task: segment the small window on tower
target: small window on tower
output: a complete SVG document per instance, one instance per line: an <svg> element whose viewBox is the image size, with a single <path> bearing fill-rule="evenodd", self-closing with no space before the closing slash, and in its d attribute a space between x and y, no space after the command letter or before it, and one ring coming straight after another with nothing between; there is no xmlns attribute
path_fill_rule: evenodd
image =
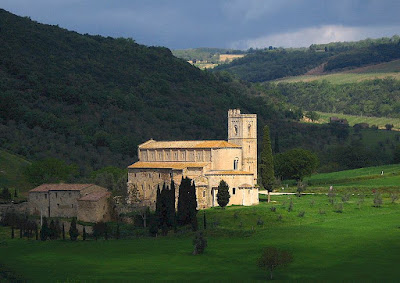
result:
<svg viewBox="0 0 400 283"><path fill-rule="evenodd" d="M236 192L236 188L233 188L233 194L234 196Z"/></svg>
<svg viewBox="0 0 400 283"><path fill-rule="evenodd" d="M203 192L203 199L205 197L206 193L205 189Z"/></svg>
<svg viewBox="0 0 400 283"><path fill-rule="evenodd" d="M235 159L234 162L234 170L238 170L238 159Z"/></svg>
<svg viewBox="0 0 400 283"><path fill-rule="evenodd" d="M250 138L251 134L251 124L249 124L248 127L248 135Z"/></svg>
<svg viewBox="0 0 400 283"><path fill-rule="evenodd" d="M234 127L234 131L235 135L238 135L238 128L236 124Z"/></svg>

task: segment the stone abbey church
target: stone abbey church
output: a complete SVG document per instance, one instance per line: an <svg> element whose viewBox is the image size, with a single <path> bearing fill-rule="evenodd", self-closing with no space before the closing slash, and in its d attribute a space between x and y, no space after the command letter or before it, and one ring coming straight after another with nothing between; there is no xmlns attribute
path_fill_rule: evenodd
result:
<svg viewBox="0 0 400 283"><path fill-rule="evenodd" d="M178 187L183 177L188 177L195 181L197 201L199 209L218 206L217 199L218 185L222 179L229 185L230 200L228 205L251 205L258 204L257 169L257 114L241 114L239 109L230 109L228 113L228 141L220 140L178 141L156 141L152 139L138 146L138 155L139 161L128 167L128 203L139 206L148 206L155 209L157 186L161 189L164 182L169 185L172 178L176 185L176 199L178 196Z"/></svg>

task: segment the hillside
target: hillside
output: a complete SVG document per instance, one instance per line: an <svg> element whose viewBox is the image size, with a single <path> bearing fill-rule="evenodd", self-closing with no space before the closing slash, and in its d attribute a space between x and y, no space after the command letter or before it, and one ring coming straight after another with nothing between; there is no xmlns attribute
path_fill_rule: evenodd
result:
<svg viewBox="0 0 400 283"><path fill-rule="evenodd" d="M400 118L400 81L392 78L368 80L356 83L339 84L330 82L326 80L306 82L296 82L290 83L286 82L274 83L268 83L262 84L270 95L274 95L288 103L293 104L307 111L316 111L348 114L362 116Z"/></svg>
<svg viewBox="0 0 400 283"><path fill-rule="evenodd" d="M259 50L241 59L233 61L232 63L219 66L214 70L223 70L234 74L243 80L254 82L264 82L286 77L303 75L315 68L319 66L323 66L323 71L328 72L353 69L358 67L392 61L400 58L400 37L394 36L390 38L383 38L372 40L366 40L350 43L342 42L318 45L312 45L307 49L283 49L273 50L265 49Z"/></svg>
<svg viewBox="0 0 400 283"><path fill-rule="evenodd" d="M240 107L244 113L258 113L261 127L267 119L283 116L276 101L260 97L261 91L232 79L228 76L204 72L173 56L169 49L161 47L149 47L137 44L131 39L83 35L53 26L45 25L0 10L0 107L0 147L33 160L49 157L54 157L78 164L83 177L93 170L109 165L124 167L136 160L137 145L149 139L226 139L226 115L228 109Z"/></svg>
<svg viewBox="0 0 400 283"><path fill-rule="evenodd" d="M323 68L319 68L321 71L308 72L307 74L298 76L290 77L285 78L276 80L276 82L281 83L281 82L288 83L297 82L326 81L333 84L339 84L358 83L367 80L371 80L389 78L400 80L400 60L394 60L389 62L377 64L366 66L344 71L332 72L327 72L323 71L323 69L324 63L322 67Z"/></svg>
<svg viewBox="0 0 400 283"><path fill-rule="evenodd" d="M17 188L19 191L23 191L27 188L29 188L29 183L25 179L23 173L24 168L30 164L30 162L20 157L10 153L0 149L0 189L5 188L10 188L13 193L13 188Z"/></svg>

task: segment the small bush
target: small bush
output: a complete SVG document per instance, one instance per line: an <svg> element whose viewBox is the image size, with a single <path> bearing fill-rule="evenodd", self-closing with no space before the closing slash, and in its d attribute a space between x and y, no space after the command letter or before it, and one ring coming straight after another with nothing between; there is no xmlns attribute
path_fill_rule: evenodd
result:
<svg viewBox="0 0 400 283"><path fill-rule="evenodd" d="M277 218L277 221L282 221L283 219L283 217L280 213Z"/></svg>
<svg viewBox="0 0 400 283"><path fill-rule="evenodd" d="M305 211L300 211L298 215L298 217L304 217L305 213Z"/></svg>
<svg viewBox="0 0 400 283"><path fill-rule="evenodd" d="M294 207L293 202L291 199L290 201L288 209L288 213L289 212L293 211L293 205Z"/></svg>
<svg viewBox="0 0 400 283"><path fill-rule="evenodd" d="M345 193L345 194L341 196L342 201L345 203L348 201L349 201L351 194L349 193Z"/></svg>
<svg viewBox="0 0 400 283"><path fill-rule="evenodd" d="M198 231L196 234L194 240L193 238L193 242L194 248L193 255L202 254L207 246L207 241L204 236L202 231Z"/></svg>
<svg viewBox="0 0 400 283"><path fill-rule="evenodd" d="M264 221L259 217L257 221L257 225L262 226L264 225Z"/></svg>
<svg viewBox="0 0 400 283"><path fill-rule="evenodd" d="M399 195L396 193L392 193L390 194L391 202L391 203L395 203L396 201L397 199L398 201Z"/></svg>
<svg viewBox="0 0 400 283"><path fill-rule="evenodd" d="M374 207L379 207L377 208L381 207L382 203L383 205L382 195L378 192L377 191L374 195L374 197L373 204L374 202Z"/></svg>
<svg viewBox="0 0 400 283"><path fill-rule="evenodd" d="M276 208L277 207L274 206L270 207L271 212L276 212Z"/></svg>
<svg viewBox="0 0 400 283"><path fill-rule="evenodd" d="M335 210L334 211L338 213L342 213L343 211L343 203L340 203L335 206Z"/></svg>

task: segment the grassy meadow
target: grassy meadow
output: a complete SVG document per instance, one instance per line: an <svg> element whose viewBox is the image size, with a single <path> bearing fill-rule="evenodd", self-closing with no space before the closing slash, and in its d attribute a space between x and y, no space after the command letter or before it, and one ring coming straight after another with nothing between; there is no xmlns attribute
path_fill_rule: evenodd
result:
<svg viewBox="0 0 400 283"><path fill-rule="evenodd" d="M176 234L171 232L167 237L149 238L137 238L121 240L95 240L73 242L60 240L44 242L24 239L10 239L10 228L0 226L0 270L14 276L31 282L62 281L76 282L109 281L139 281L250 282L265 281L267 274L256 266L256 260L263 246L274 246L291 251L295 261L286 268L279 269L274 273L276 281L327 281L331 282L346 281L397 281L400 275L398 264L400 260L400 224L399 219L400 203L392 203L386 194L381 208L373 207L373 196L369 194L362 198L354 194L344 203L338 194L332 205L325 194L320 195L306 195L299 198L294 196L272 196L272 203L266 203L263 195L260 205L251 207L234 206L226 209L214 208L206 210L208 247L203 255L192 256L192 232L181 231ZM203 222L203 212L199 211L198 218L201 227ZM288 211L291 201L293 211ZM276 211L272 211L270 207L275 207Z"/></svg>
<svg viewBox="0 0 400 283"><path fill-rule="evenodd" d="M362 168L350 170L327 173L316 174L311 176L312 177L305 178L305 182L310 186L307 190L316 192L315 191L319 188L327 189L331 185L342 191L354 190L366 193L370 193L372 189L379 189L385 191L400 191L400 164L388 165ZM383 170L383 176L381 173Z"/></svg>
<svg viewBox="0 0 400 283"><path fill-rule="evenodd" d="M332 73L325 73L314 75L305 75L290 77L282 79L276 80L276 82L286 82L284 83L302 82L321 81L325 80L333 84L341 84L356 83L367 80L382 79L390 77L399 80L400 78L400 60L395 60L390 62L367 66L345 71Z"/></svg>

